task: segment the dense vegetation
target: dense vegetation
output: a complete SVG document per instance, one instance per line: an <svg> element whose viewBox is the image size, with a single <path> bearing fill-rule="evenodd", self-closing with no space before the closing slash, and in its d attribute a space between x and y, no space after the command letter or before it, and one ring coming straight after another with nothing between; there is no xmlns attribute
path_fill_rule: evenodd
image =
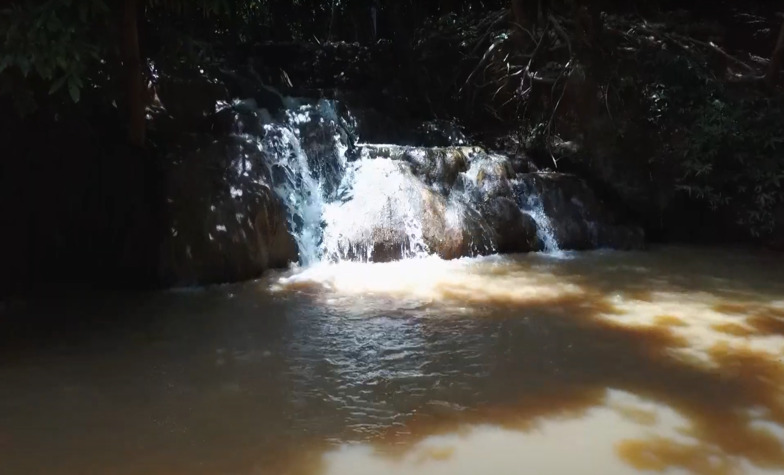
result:
<svg viewBox="0 0 784 475"><path fill-rule="evenodd" d="M526 0L397 0L122 0L13 0L0 7L0 138L6 150L2 166L5 212L23 231L11 248L25 269L40 269L68 249L63 269L77 267L87 253L97 253L100 266L85 266L87 273L124 273L104 267L113 261L137 268L142 247L156 247L157 205L162 197L159 157L172 144L172 129L200 131L204 121L179 119L214 113L214 98L240 97L248 91L237 81L227 86L228 71L244 71L285 93L327 94L334 89L363 90L365 99L392 117L438 118L456 122L488 146L525 157L530 167L572 171L585 177L608 198L620 202L655 236L664 239L777 241L784 235L783 150L784 100L778 86L783 38L779 38L780 20L765 2ZM312 59L327 55L338 72ZM341 41L364 46L331 47ZM395 99L383 101L381 91Z"/></svg>

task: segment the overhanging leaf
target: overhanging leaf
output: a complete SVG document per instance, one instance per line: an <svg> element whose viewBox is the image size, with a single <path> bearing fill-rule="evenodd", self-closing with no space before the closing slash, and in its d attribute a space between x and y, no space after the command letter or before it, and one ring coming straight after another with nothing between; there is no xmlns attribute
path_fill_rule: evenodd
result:
<svg viewBox="0 0 784 475"><path fill-rule="evenodd" d="M69 76L68 75L64 75L52 84L51 89L50 87L49 94L53 94L59 90L65 83Z"/></svg>
<svg viewBox="0 0 784 475"><path fill-rule="evenodd" d="M72 76L68 82L68 87L69 93L74 103L79 102L80 98L80 90L78 85Z"/></svg>

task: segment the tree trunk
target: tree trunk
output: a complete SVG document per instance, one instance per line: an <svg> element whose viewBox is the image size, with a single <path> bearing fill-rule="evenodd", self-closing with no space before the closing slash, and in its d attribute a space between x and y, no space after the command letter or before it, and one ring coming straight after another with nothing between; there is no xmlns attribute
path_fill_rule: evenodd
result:
<svg viewBox="0 0 784 475"><path fill-rule="evenodd" d="M766 82L770 87L774 87L777 85L782 65L782 62L784 54L784 23L783 23L770 61L770 65L766 77Z"/></svg>
<svg viewBox="0 0 784 475"><path fill-rule="evenodd" d="M123 57L125 73L128 114L128 139L131 144L138 147L144 147L146 134L145 93L143 73L139 42L138 24L139 16L139 0L125 0L123 16Z"/></svg>

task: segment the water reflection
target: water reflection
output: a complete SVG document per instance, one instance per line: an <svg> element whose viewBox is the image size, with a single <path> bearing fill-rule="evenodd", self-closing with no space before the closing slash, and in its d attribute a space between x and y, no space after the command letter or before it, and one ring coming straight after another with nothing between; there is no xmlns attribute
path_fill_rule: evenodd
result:
<svg viewBox="0 0 784 475"><path fill-rule="evenodd" d="M62 300L9 312L2 320L4 340L0 359L0 469L1 473L297 474L580 473L589 465L601 474L648 470L678 473L780 473L784 468L784 333L784 267L770 265L776 256L674 248L644 253L585 253L554 260L541 255L401 263L328 266L270 276L259 282L189 293Z"/></svg>

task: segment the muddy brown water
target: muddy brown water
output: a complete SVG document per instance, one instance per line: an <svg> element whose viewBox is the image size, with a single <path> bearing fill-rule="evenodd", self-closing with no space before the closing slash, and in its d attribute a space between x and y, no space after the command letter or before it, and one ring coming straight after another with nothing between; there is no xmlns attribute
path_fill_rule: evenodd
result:
<svg viewBox="0 0 784 475"><path fill-rule="evenodd" d="M269 274L257 282L143 295L83 295L10 304L0 315L0 474L291 474L295 475L438 474L692 473L697 474L784 473L784 260L781 255L735 250L670 247L631 253L601 251L550 256L538 254L443 261L434 259L378 264L342 264Z"/></svg>

